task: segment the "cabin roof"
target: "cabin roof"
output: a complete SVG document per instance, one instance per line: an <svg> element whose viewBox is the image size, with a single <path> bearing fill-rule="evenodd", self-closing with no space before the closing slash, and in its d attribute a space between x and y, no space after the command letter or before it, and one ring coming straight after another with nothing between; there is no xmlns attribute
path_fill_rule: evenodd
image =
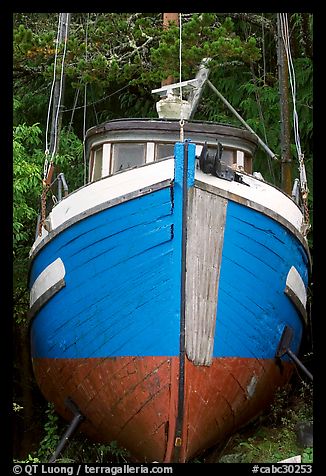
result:
<svg viewBox="0 0 326 476"><path fill-rule="evenodd" d="M95 135L100 135L107 132L137 131L158 132L178 132L180 128L179 120L151 118L134 118L130 119L116 119L105 122L89 129L86 134L86 140L93 139ZM247 142L251 142L253 146L257 146L258 142L256 137L246 129L241 127L237 127L232 125L206 121L191 120L184 122L184 132L189 134L194 133L205 134L229 137L234 137L238 139L242 139Z"/></svg>

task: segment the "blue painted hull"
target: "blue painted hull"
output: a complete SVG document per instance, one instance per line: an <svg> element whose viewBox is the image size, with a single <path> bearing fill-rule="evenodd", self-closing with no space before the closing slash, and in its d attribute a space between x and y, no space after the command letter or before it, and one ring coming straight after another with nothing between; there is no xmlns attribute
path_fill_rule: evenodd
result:
<svg viewBox="0 0 326 476"><path fill-rule="evenodd" d="M221 268L217 321L218 335L215 339L214 356L239 356L271 359L275 357L276 350L285 325L294 329L294 338L291 344L293 352L298 352L302 336L303 325L297 310L284 293L287 275L291 266L295 266L306 286L308 282L308 258L302 245L287 229L266 215L234 202L230 201L228 203Z"/></svg>
<svg viewBox="0 0 326 476"><path fill-rule="evenodd" d="M178 248L174 234L176 224L170 187L106 210L83 220L62 232L40 251L34 260L31 275L31 285L42 270L59 256L66 266L66 286L39 311L32 324L32 357L73 358L126 356L175 356L179 355L180 299ZM236 357L273 358L285 325L290 325L295 331L292 347L293 352L298 351L302 335L302 323L297 311L284 292L287 273L294 264L306 284L308 277L308 262L301 243L280 224L258 212L230 201L228 205L222 259L213 357Z"/></svg>
<svg viewBox="0 0 326 476"><path fill-rule="evenodd" d="M48 264L58 257L64 262L66 269L66 286L41 309L32 325L32 355L36 357L66 358L103 357L130 355L177 355L179 342L179 311L178 306L179 284L175 281L177 277L173 231L174 221L170 187L99 213L80 222L58 235L35 258L31 275L31 283Z"/></svg>

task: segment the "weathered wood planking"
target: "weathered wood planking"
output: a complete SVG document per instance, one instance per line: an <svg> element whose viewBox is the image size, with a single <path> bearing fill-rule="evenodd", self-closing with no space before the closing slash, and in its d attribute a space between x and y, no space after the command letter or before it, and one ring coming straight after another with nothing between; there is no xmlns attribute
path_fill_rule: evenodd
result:
<svg viewBox="0 0 326 476"><path fill-rule="evenodd" d="M212 359L216 319L216 313L218 294L218 287L226 212L227 200L223 198L198 188L192 188L189 193L189 205L187 239L186 307L186 351L188 358L197 365L211 365Z"/></svg>

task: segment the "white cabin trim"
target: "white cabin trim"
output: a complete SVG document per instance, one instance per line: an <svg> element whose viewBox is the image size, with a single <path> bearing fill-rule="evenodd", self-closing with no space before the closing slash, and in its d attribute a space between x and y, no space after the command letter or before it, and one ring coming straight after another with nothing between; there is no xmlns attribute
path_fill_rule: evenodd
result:
<svg viewBox="0 0 326 476"><path fill-rule="evenodd" d="M102 167L101 176L104 177L108 176L110 174L111 154L111 144L109 143L104 143L103 145L102 158Z"/></svg>
<svg viewBox="0 0 326 476"><path fill-rule="evenodd" d="M155 156L155 143L153 142L147 142L146 147L146 164L153 162L154 162Z"/></svg>

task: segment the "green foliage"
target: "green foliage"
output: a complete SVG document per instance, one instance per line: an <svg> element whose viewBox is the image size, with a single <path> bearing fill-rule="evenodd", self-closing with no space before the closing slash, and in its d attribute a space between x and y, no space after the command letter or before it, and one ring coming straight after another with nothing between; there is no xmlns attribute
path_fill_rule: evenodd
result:
<svg viewBox="0 0 326 476"><path fill-rule="evenodd" d="M13 268L14 274L14 319L17 324L26 321L26 313L29 307L29 300L27 286L28 255L35 236L37 217L39 211L45 155L41 137L42 133L39 124L28 125L24 123L13 127L13 251L14 264ZM56 158L56 173L63 171L71 191L83 184L83 147L81 142L72 131L68 133L65 129L61 135L61 143L60 154ZM16 99L14 104L16 108L21 107L21 102ZM56 192L54 187L52 192Z"/></svg>
<svg viewBox="0 0 326 476"><path fill-rule="evenodd" d="M112 441L109 445L105 446L106 445L102 445L98 448L101 450L101 454L104 455L105 453L111 455L116 458L116 461L120 463L121 462L127 462L126 457L130 456L128 451L125 449L120 447L116 441Z"/></svg>
<svg viewBox="0 0 326 476"><path fill-rule="evenodd" d="M27 458L23 459L25 460L19 460L15 459L14 458L13 463L30 463L37 464L42 462L37 457L30 454L28 454Z"/></svg>
<svg viewBox="0 0 326 476"><path fill-rule="evenodd" d="M16 252L20 245L30 241L32 236L31 230L35 231L35 226L40 197L42 190L42 182L44 161L46 159L44 151L41 147L41 130L38 124L30 126L24 124L14 127L13 156L14 161L13 168L13 199L14 203L13 216L14 246ZM70 186L70 190L74 190L83 184L83 147L82 143L71 130L68 134L67 130L63 130L60 139L60 153L54 159L56 166L56 172L63 171Z"/></svg>
<svg viewBox="0 0 326 476"><path fill-rule="evenodd" d="M309 447L307 448L305 448L302 454L302 463L304 464L308 464L313 463L313 448Z"/></svg>
<svg viewBox="0 0 326 476"><path fill-rule="evenodd" d="M105 92L128 84L135 89L135 93L140 99L145 91L153 105L146 104L143 111L140 104L138 115L143 116L154 109L154 98L149 93L161 80L171 74L178 78L179 72L179 29L175 26L163 31L161 14L141 13L103 13L93 14L73 14L71 18L65 65L67 88L66 101L71 104L73 89L81 89L86 84L103 97ZM15 91L29 107L25 110L29 117L34 114L45 120L46 104L46 90L42 89L42 85L48 88L53 76L56 30L58 18L57 14L21 16L17 14L14 23L14 63ZM244 39L235 34L233 21L229 17L221 21L216 13L191 14L183 23L182 38L183 60L183 77L192 77L196 72L203 57L211 56L213 68L222 61L233 59L243 62L256 61L260 58L260 52L254 36ZM57 68L60 72L62 47L60 46ZM16 122L21 116L16 110ZM27 87L32 81L36 87ZM89 40L86 45L86 29ZM125 101L126 108L131 102ZM124 116L126 109L119 115Z"/></svg>
<svg viewBox="0 0 326 476"><path fill-rule="evenodd" d="M92 442L85 437L79 434L75 434L73 438L67 442L66 446L56 460L57 463L120 463L127 462L127 458L131 458L129 452L125 449L120 447L116 441L106 444L96 443ZM47 408L45 412L44 435L40 442L38 450L33 454L29 454L27 459L19 462L23 463L32 462L36 463L47 462L56 450L60 440L66 429L67 423L60 419L58 415L55 411L52 403L48 403Z"/></svg>
<svg viewBox="0 0 326 476"><path fill-rule="evenodd" d="M64 452L65 456L65 460L69 460L70 462L81 463L96 463L100 464L109 463L122 463L130 460L130 453L124 448L120 447L116 441L113 441L107 444L99 443L95 443L80 435L74 437L74 438ZM59 462L65 462L61 458Z"/></svg>
<svg viewBox="0 0 326 476"><path fill-rule="evenodd" d="M250 61L257 61L260 57L260 53L257 47L255 38L251 37L247 40L241 39L234 31L234 26L232 20L228 16L221 24L216 13L205 13L201 14L193 14L190 20L182 25L182 72L183 78L190 78L195 75L203 58L208 57L212 59L211 66L213 70L222 62L231 60L235 60L246 63ZM151 58L154 70L156 71L156 81L163 79L170 75L177 77L179 76L179 28L173 25L170 29L161 31L158 46L151 48Z"/></svg>
<svg viewBox="0 0 326 476"><path fill-rule="evenodd" d="M58 422L59 418L55 411L52 403L48 403L48 406L46 412L46 421L44 425L44 429L45 435L41 441L37 454L38 459L43 462L47 462L52 455L56 449L60 439L59 433Z"/></svg>
<svg viewBox="0 0 326 476"><path fill-rule="evenodd" d="M55 174L63 171L70 192L76 189L84 184L84 173L83 150L83 144L73 131L68 131L66 127L61 131L60 138L60 144L59 153L54 157L55 169Z"/></svg>
<svg viewBox="0 0 326 476"><path fill-rule="evenodd" d="M40 146L40 137L41 131L38 124L30 126L24 124L14 127L13 156L14 163L13 170L13 195L14 207L13 211L14 253L20 244L27 241L30 236L30 229L32 224L34 225L35 219L37 215L35 209L37 205L36 201L41 185L41 151L38 147Z"/></svg>

